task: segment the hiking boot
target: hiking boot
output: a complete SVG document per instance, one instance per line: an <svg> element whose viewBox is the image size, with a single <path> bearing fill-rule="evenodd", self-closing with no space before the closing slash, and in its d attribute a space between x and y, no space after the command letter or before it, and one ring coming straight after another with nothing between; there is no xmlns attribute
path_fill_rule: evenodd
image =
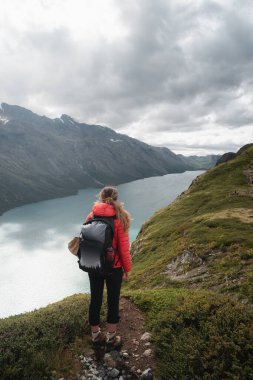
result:
<svg viewBox="0 0 253 380"><path fill-rule="evenodd" d="M91 339L92 345L93 347L97 347L103 345L104 345L105 341L105 339L100 330L98 332L94 333L92 333Z"/></svg>
<svg viewBox="0 0 253 380"><path fill-rule="evenodd" d="M106 336L106 352L109 352L113 350L120 350L121 346L122 348L123 342L121 336L117 335L116 336L116 332L112 333L107 333Z"/></svg>

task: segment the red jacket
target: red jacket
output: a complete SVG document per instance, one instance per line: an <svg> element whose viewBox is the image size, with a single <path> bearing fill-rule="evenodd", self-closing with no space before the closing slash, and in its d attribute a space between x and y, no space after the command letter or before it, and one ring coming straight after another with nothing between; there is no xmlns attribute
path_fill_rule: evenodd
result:
<svg viewBox="0 0 253 380"><path fill-rule="evenodd" d="M118 219L114 219L114 235L112 245L114 249L118 252L119 260L116 259L115 268L119 267L123 267L124 272L130 272L132 267L130 251L130 247L129 236L128 232L125 232L121 223ZM87 215L86 221L92 217L93 215L97 216L106 217L111 217L116 215L113 205L104 203L96 203L93 207L92 212Z"/></svg>

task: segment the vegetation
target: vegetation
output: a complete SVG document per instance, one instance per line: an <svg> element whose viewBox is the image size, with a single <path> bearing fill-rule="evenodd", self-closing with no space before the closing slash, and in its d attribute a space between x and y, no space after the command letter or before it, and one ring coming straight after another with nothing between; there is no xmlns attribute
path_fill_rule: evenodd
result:
<svg viewBox="0 0 253 380"><path fill-rule="evenodd" d="M133 245L134 257L134 268L129 288L136 289L136 287L144 288L191 285L198 288L213 289L230 294L234 293L238 298L252 303L253 255L253 188L245 173L248 169L253 171L253 146L249 146L248 149L242 151L235 159L220 165L199 176L185 193L181 194L171 205L159 211L143 225L142 229ZM167 266L185 252L189 252L192 256L200 258L197 264L193 260L187 265L181 265L173 276L166 274ZM194 277L189 271L195 267L201 271L199 276L193 271ZM182 272L186 276L179 276Z"/></svg>
<svg viewBox="0 0 253 380"><path fill-rule="evenodd" d="M61 301L35 311L15 316L0 320L0 376L1 380L17 380L26 379L41 380L50 378L50 372L54 369L59 370L63 375L72 365L71 350L77 349L81 345L86 345L85 338L89 330L87 319L88 296L82 295L75 295ZM68 346L68 353L64 352Z"/></svg>
<svg viewBox="0 0 253 380"><path fill-rule="evenodd" d="M156 350L158 375L160 379L253 379L253 338L252 292L253 269L253 144L240 151L236 158L220 165L199 176L192 184L188 190L182 194L169 206L159 211L144 224L132 248L134 255L133 273L125 291L144 312L146 316L147 326L152 332Z"/></svg>
<svg viewBox="0 0 253 380"><path fill-rule="evenodd" d="M146 317L147 330L151 331L156 351L157 369L157 377L162 380L213 379L224 379L241 380L253 378L253 319L252 308L253 256L253 144L242 149L235 158L212 169L197 178L186 192L182 194L169 206L159 211L145 223L132 247L134 254L134 264L131 279L124 287L123 294L133 300L142 310ZM62 374L70 368L71 352L77 352L81 345L86 346L88 297L83 295L75 295L45 308L29 313L0 320L0 378L4 380L15 379L49 379L51 369L60 369ZM70 351L70 357L65 353Z"/></svg>
<svg viewBox="0 0 253 380"><path fill-rule="evenodd" d="M253 358L252 349L253 333L252 314L246 307L227 297L204 291L190 291L186 289L161 289L150 291L134 291L128 294L134 301L146 314L147 326L152 335L155 344L159 378L164 380L171 379L197 379L201 380L218 379L248 379L253 378Z"/></svg>

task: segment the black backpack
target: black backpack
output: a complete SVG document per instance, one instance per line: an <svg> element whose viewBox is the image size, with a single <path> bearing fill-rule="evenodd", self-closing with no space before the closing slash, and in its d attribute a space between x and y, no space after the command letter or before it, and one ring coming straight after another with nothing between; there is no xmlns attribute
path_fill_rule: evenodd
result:
<svg viewBox="0 0 253 380"><path fill-rule="evenodd" d="M110 274L115 263L116 253L112 247L112 242L114 234L114 221L115 217L102 217L94 216L82 225L81 236L78 254L79 260L78 259L79 268L87 272L101 274L105 275Z"/></svg>

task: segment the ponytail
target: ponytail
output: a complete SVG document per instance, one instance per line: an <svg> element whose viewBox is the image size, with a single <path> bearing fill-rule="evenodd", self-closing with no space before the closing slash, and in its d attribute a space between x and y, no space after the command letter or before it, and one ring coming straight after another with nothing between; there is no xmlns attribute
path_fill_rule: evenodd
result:
<svg viewBox="0 0 253 380"><path fill-rule="evenodd" d="M121 223L125 232L129 231L131 221L131 217L129 213L124 209L124 205L122 202L118 201L118 192L116 187L111 187L107 186L109 187L105 187L100 191L99 196L99 198L103 203L112 204L114 208L116 213L116 217Z"/></svg>
<svg viewBox="0 0 253 380"><path fill-rule="evenodd" d="M115 202L113 199L112 203L114 207L116 214L117 219L119 219L119 220L123 226L123 228L125 232L129 230L130 226L131 220L130 214L124 209L124 205L123 203L116 200Z"/></svg>

